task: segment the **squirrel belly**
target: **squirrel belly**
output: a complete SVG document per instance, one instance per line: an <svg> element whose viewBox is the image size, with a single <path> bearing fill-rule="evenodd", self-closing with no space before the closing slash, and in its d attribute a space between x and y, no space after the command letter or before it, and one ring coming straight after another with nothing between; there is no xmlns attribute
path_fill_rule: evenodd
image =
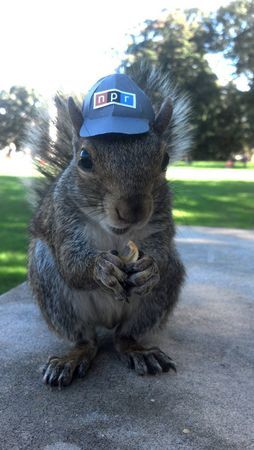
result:
<svg viewBox="0 0 254 450"><path fill-rule="evenodd" d="M74 289L67 286L59 273L53 256L46 243L37 238L30 247L30 251L34 256L30 258L29 273L30 283L36 296L42 312L50 328L54 330L58 335L74 342L82 337L82 339L87 339L90 335L94 333L97 327L104 327L108 329L112 329L133 313L138 306L141 297L132 298L130 302L117 302L113 294L106 292L99 288L96 290L86 290Z"/></svg>
<svg viewBox="0 0 254 450"><path fill-rule="evenodd" d="M47 243L41 239L33 239L30 245L30 249L29 280L44 316L50 328L54 330L61 336L75 342L78 328L84 339L86 336L86 328L89 332L97 327L103 327L111 329L118 325L132 315L137 308L140 301L140 297L134 294L127 302L116 301L114 293L106 292L98 286L97 289L76 289L68 286L63 280L59 271L58 266L52 251ZM137 241L148 234L150 230L144 230L122 236L118 236L103 229L100 225L88 219L85 226L80 224L86 238L97 252L109 251L113 249L121 254L125 248L127 243L131 239ZM71 316L73 321L73 325L69 324ZM50 289L52 284L52 294Z"/></svg>

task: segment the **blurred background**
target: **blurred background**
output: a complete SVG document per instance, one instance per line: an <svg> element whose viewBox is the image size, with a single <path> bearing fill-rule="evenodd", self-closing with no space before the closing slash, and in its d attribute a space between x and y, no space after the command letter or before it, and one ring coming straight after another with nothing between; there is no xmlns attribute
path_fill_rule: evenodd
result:
<svg viewBox="0 0 254 450"><path fill-rule="evenodd" d="M194 143L189 157L168 169L167 176L174 193L174 215L177 223L183 225L240 228L254 229L254 2L245 0L229 2L225 1L178 0L177 4L169 0L120 2L116 0L86 2L78 0L61 2L57 0L18 1L2 0L0 7L1 19L0 38L0 208L0 293L4 292L26 279L27 228L32 212L28 199L29 185L36 174L32 166L29 149L22 146L26 125L34 123L37 111L50 107L50 100L57 90L83 96L91 85L101 77L116 71L126 70L135 63L145 59L160 67L165 74L169 74L174 84L191 97Z"/></svg>

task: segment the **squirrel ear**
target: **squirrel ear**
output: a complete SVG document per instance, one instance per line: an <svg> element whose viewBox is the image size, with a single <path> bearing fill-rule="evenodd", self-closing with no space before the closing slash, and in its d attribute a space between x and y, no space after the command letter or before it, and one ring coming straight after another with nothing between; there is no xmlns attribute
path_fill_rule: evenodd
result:
<svg viewBox="0 0 254 450"><path fill-rule="evenodd" d="M83 117L81 112L75 103L72 97L69 97L68 100L67 105L68 103L68 109L71 120L74 128L77 134L78 136L82 125L83 121Z"/></svg>
<svg viewBox="0 0 254 450"><path fill-rule="evenodd" d="M172 116L173 109L173 105L171 97L167 97L162 104L161 108L160 109L155 118L153 125L154 130L156 134L161 135L163 134L167 127L169 123Z"/></svg>

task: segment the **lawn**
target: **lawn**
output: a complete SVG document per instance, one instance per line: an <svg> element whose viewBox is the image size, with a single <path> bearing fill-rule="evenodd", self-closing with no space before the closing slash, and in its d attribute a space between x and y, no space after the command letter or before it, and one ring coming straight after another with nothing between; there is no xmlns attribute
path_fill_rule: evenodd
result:
<svg viewBox="0 0 254 450"><path fill-rule="evenodd" d="M182 225L197 225L217 227L254 229L254 182L236 181L207 181L185 180L175 180L171 183L174 197L174 215L176 223Z"/></svg>
<svg viewBox="0 0 254 450"><path fill-rule="evenodd" d="M219 179L206 181L179 178L170 182L174 196L174 216L177 224L211 226L237 228L254 229L254 181L224 180ZM26 198L27 189L21 178L13 176L0 176L0 204L1 208L0 223L0 240L1 244L0 255L0 294L24 281L26 277L27 245L28 240L27 225L31 216L31 211ZM206 170L210 165L206 163L199 163L203 166ZM214 164L215 170L224 166ZM29 182L30 178L26 176L23 181ZM198 167L196 162L193 166ZM187 167L182 169L186 171Z"/></svg>
<svg viewBox="0 0 254 450"><path fill-rule="evenodd" d="M0 222L0 241L1 245L0 252L0 293L4 292L24 281L26 276L26 258L28 237L27 232L27 225L31 216L31 212L26 197L26 189L22 182L18 177L6 176L0 176L0 205L1 209Z"/></svg>

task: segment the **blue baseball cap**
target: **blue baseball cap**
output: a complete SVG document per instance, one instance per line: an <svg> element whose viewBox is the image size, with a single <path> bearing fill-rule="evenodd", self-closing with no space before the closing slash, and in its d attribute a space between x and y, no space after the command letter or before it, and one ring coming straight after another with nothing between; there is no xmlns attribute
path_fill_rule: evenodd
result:
<svg viewBox="0 0 254 450"><path fill-rule="evenodd" d="M109 133L138 134L148 132L155 116L151 101L147 96L136 84L130 77L124 74L113 74L100 79L89 91L84 100L82 108L82 112L84 120L80 130L80 136L83 137L95 136Z"/></svg>

